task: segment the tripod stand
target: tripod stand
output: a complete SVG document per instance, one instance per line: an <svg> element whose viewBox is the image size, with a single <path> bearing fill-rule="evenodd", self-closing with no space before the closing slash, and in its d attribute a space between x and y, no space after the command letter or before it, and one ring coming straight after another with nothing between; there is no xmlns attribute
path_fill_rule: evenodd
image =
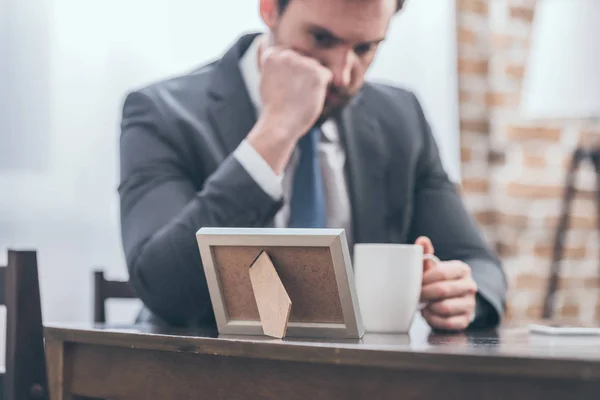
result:
<svg viewBox="0 0 600 400"><path fill-rule="evenodd" d="M543 309L543 318L548 319L553 316L556 294L560 277L560 265L563 253L565 239L568 227L572 200L576 192L575 185L575 180L577 172L582 162L590 160L595 167L597 178L596 194L597 208L597 224L600 229L600 148L595 148L591 149L580 147L574 151L573 157L567 175L562 209L558 226L556 232L549 281Z"/></svg>

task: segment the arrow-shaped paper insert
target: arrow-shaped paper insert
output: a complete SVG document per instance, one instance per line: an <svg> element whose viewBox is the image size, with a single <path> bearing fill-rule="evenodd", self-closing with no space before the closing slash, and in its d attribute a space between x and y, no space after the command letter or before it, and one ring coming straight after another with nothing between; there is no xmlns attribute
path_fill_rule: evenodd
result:
<svg viewBox="0 0 600 400"><path fill-rule="evenodd" d="M260 318L263 329L265 335L281 339L285 337L288 323L291 311L292 302L268 254L263 251L249 269L250 278L259 313Z"/></svg>

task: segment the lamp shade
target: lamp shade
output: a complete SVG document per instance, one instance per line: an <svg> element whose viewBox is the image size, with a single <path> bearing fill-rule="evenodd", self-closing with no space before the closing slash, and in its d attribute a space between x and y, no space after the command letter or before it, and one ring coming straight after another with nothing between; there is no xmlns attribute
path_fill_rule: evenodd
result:
<svg viewBox="0 0 600 400"><path fill-rule="evenodd" d="M534 23L531 40L531 48L523 85L521 111L526 118L537 119L583 119L600 117L600 0L537 0Z"/></svg>

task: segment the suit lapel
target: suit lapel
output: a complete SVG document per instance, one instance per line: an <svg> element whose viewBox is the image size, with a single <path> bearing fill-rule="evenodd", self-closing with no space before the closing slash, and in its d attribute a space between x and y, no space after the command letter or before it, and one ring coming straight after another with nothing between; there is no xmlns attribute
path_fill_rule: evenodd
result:
<svg viewBox="0 0 600 400"><path fill-rule="evenodd" d="M350 199L352 207L353 235L355 243L366 242L388 242L385 216L386 214L385 177L386 173L385 168L385 144L381 128L375 116L376 111L370 111L364 103L363 94L359 96L342 114L340 121L340 129L347 156L346 171L349 183Z"/></svg>
<svg viewBox="0 0 600 400"><path fill-rule="evenodd" d="M256 121L256 112L250 98L238 64L243 55L257 35L244 35L223 57L216 65L215 76L210 88L211 93L214 100L210 106L210 115L214 126L227 154L232 153L247 135L253 127Z"/></svg>

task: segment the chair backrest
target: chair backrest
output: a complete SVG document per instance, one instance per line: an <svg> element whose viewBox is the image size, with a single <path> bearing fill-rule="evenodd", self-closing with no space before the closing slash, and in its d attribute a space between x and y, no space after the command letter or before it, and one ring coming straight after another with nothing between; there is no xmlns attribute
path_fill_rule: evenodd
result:
<svg viewBox="0 0 600 400"><path fill-rule="evenodd" d="M3 385L5 399L9 400L26 399L48 399L48 389L43 337L43 325L38 275L37 256L36 251L20 251L8 250L8 265L0 268L0 304L6 305L6 352L5 373Z"/></svg>
<svg viewBox="0 0 600 400"><path fill-rule="evenodd" d="M94 270L94 322L99 323L106 323L106 300L111 299L136 299L138 297L128 281L107 280L104 276L104 272L101 270Z"/></svg>

